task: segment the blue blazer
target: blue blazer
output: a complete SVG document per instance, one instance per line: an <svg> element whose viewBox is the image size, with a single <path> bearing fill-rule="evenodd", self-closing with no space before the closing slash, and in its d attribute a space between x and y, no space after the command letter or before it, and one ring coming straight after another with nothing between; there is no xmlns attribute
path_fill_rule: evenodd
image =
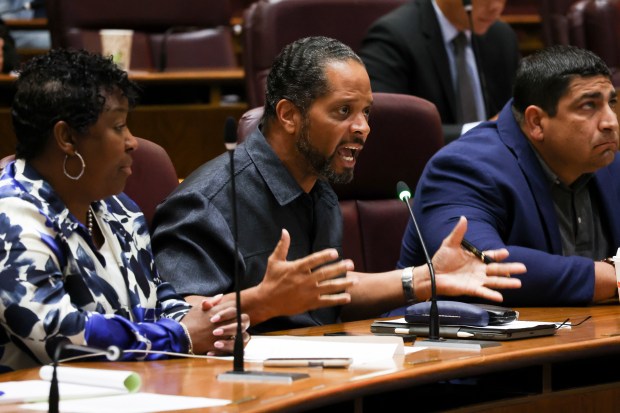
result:
<svg viewBox="0 0 620 413"><path fill-rule="evenodd" d="M562 256L561 237L547 178L533 149L512 115L510 101L502 110L497 122L486 122L440 150L428 163L416 189L413 204L413 209L430 254L437 250L444 237L448 235L462 214L468 219L467 239L483 250L506 247L510 253L509 261L523 262L527 266L528 272L518 276L522 281L522 289L502 291L505 305L516 306L560 306L583 305L591 303L594 287L594 263L592 259L576 256ZM613 251L609 251L610 256L616 254L616 247L620 246L620 157L616 156L614 163L595 172L594 183L600 194L601 220L608 232ZM404 237L398 266L421 265L424 261L415 229L410 221Z"/></svg>

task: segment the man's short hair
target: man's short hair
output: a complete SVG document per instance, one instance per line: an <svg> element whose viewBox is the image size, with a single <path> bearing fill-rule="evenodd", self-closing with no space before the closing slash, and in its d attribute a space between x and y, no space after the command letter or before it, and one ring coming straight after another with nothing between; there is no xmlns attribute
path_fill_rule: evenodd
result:
<svg viewBox="0 0 620 413"><path fill-rule="evenodd" d="M95 124L104 109L105 99L102 93L111 93L119 90L128 100L130 108L135 106L138 94L138 86L128 79L127 73L116 66L110 57L105 57L82 50L78 51L61 49L54 49L43 55L35 57L25 64L16 82L16 92L12 106L12 117L14 130L17 138L16 156L27 160L38 156L44 149L56 123L62 120L79 133L86 133L89 127Z"/></svg>
<svg viewBox="0 0 620 413"><path fill-rule="evenodd" d="M327 94L329 87L325 71L325 67L332 62L353 60L363 65L362 61L359 57L351 48L339 41L328 37L317 36L303 38L287 45L283 49L275 59L272 66L266 82L266 95L264 111L262 121L263 125L270 119L275 118L275 109L278 102L283 99L290 100L304 115L316 99Z"/></svg>
<svg viewBox="0 0 620 413"><path fill-rule="evenodd" d="M522 117L526 108L531 105L539 106L550 116L555 116L560 98L565 94L572 79L576 77L583 77L604 76L611 79L610 70L602 59L592 52L572 46L558 45L548 47L522 59L516 75L513 97L513 110Z"/></svg>

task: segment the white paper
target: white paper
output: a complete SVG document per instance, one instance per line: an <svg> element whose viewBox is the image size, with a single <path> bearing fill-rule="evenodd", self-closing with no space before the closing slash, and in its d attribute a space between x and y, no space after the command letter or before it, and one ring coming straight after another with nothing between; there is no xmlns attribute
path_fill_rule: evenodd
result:
<svg viewBox="0 0 620 413"><path fill-rule="evenodd" d="M110 395L122 394L138 391L141 384L140 376L136 373L131 371L99 369L93 369L58 366L57 372L59 395L61 399L89 398ZM39 375L43 380L16 381L0 383L0 404L27 402L48 401L50 386L53 370L53 366L42 366L39 371Z"/></svg>
<svg viewBox="0 0 620 413"><path fill-rule="evenodd" d="M120 390L133 392L138 391L141 384L140 376L136 373L131 371L100 369L95 369L71 367L57 366L57 378L59 383L71 383L89 386L108 387ZM51 381L53 371L53 367L48 365L41 367L39 374L42 380Z"/></svg>
<svg viewBox="0 0 620 413"><path fill-rule="evenodd" d="M25 402L30 402L47 401L49 396L50 382L42 380L29 380L25 381L13 381L0 383L0 390L3 394L0 395L0 404L5 404ZM86 386L77 384L65 383L59 383L59 394L61 399L82 398L96 397L100 396L127 393L127 391L115 389L108 387Z"/></svg>
<svg viewBox="0 0 620 413"><path fill-rule="evenodd" d="M203 408L226 405L230 403L230 400L199 397L192 397L165 395L149 393L133 393L124 395L74 400L61 401L59 405L59 410L64 413L108 413L112 412L117 413L145 413L167 411L177 411L187 409ZM48 411L48 403L37 403L22 406L23 409L39 411Z"/></svg>
<svg viewBox="0 0 620 413"><path fill-rule="evenodd" d="M404 355L404 347L402 338L393 336L306 336L302 337L294 336L253 336L245 349L245 361L263 361L268 358L304 358L347 357L353 359L352 367L376 368L386 368L386 365L380 365L376 362L387 362L391 367L394 355Z"/></svg>

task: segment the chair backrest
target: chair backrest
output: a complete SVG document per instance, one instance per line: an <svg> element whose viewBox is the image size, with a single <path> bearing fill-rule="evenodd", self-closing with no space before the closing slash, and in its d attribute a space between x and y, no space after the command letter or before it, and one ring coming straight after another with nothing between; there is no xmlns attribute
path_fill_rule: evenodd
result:
<svg viewBox="0 0 620 413"><path fill-rule="evenodd" d="M165 149L158 144L149 140L141 138L137 138L139 142L138 147L132 154L133 160L132 169L132 173L127 180L124 192L138 204L144 214L150 229L151 224L157 205L161 202L177 187L179 183L177 174L171 159Z"/></svg>
<svg viewBox="0 0 620 413"><path fill-rule="evenodd" d="M149 229L157 205L178 186L178 178L172 161L163 147L149 140L138 137L138 148L132 152L133 161L132 168L132 174L128 177L124 191L141 209L145 216ZM0 159L0 171L16 158L13 154Z"/></svg>
<svg viewBox="0 0 620 413"><path fill-rule="evenodd" d="M539 10L541 18L541 24L543 39L543 43L547 46L560 44L565 45L572 44L570 37L570 32L568 18L569 10L572 4L579 0L541 0Z"/></svg>
<svg viewBox="0 0 620 413"><path fill-rule="evenodd" d="M586 44L587 48L601 57L612 70L617 70L620 66L620 0L586 0L584 7L583 14Z"/></svg>
<svg viewBox="0 0 620 413"><path fill-rule="evenodd" d="M262 0L254 3L245 10L243 21L243 61L246 77L247 102L250 108L264 105L265 81L273 60L284 46L300 38L308 36L321 35L335 38L350 46L354 51L358 51L370 25L380 17L408 1L407 0Z"/></svg>
<svg viewBox="0 0 620 413"><path fill-rule="evenodd" d="M101 44L98 31L102 29L133 29L134 33L130 69L150 70L161 69L161 63L165 60L165 69L223 67L239 66L234 51L230 21L232 14L232 8L228 0L133 0L129 1L117 0L47 0L47 13L53 47L63 47L82 48L95 52L101 52Z"/></svg>
<svg viewBox="0 0 620 413"><path fill-rule="evenodd" d="M414 96L385 93L373 93L374 102L369 121L371 131L365 145L357 160L353 182L348 184L333 186L339 198L344 223L343 244L343 254L354 261L356 270L367 272L379 272L394 269L399 255L402 238L409 216L407 207L396 197L396 183L401 180L414 189L425 165L432 155L444 145L440 116L436 108L431 102ZM258 124L262 111L262 107L250 109L240 118L238 129L239 140L243 141Z"/></svg>

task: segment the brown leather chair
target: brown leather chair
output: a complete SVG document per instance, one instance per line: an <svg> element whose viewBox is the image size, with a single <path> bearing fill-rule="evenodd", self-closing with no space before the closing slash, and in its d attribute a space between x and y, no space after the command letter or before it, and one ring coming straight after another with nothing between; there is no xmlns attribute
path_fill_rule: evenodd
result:
<svg viewBox="0 0 620 413"><path fill-rule="evenodd" d="M370 25L380 17L409 0L262 0L254 3L244 11L242 36L243 46L243 63L245 67L247 100L250 108L264 105L265 79L274 59L284 46L302 37L320 35L335 38L350 46L354 51L358 51Z"/></svg>
<svg viewBox="0 0 620 413"><path fill-rule="evenodd" d="M52 43L52 47L63 47L82 48L95 52L101 52L101 44L98 33L99 29L134 29L134 37L132 46L131 69L148 70L157 69L161 70L195 68L226 67L239 66L234 51L230 21L232 14L232 8L228 0L133 0L129 1L117 0L47 0L46 5Z"/></svg>
<svg viewBox="0 0 620 413"><path fill-rule="evenodd" d="M157 205L171 192L178 186L178 178L172 162L165 150L159 145L151 141L138 137L138 148L132 152L133 161L132 168L132 174L128 177L124 192L137 203L143 212L150 229L153 216ZM0 159L0 171L16 158L13 154Z"/></svg>
<svg viewBox="0 0 620 413"><path fill-rule="evenodd" d="M402 237L409 218L408 208L396 197L396 183L401 180L408 184L413 191L425 165L432 155L444 145L440 118L435 105L416 96L384 93L373 93L374 102L369 121L371 131L364 148L358 157L353 181L349 184L333 186L339 198L344 223L343 244L343 255L353 260L356 270L366 272L379 272L394 269L399 256ZM241 117L238 127L239 140L243 141L259 123L263 107L250 109Z"/></svg>

